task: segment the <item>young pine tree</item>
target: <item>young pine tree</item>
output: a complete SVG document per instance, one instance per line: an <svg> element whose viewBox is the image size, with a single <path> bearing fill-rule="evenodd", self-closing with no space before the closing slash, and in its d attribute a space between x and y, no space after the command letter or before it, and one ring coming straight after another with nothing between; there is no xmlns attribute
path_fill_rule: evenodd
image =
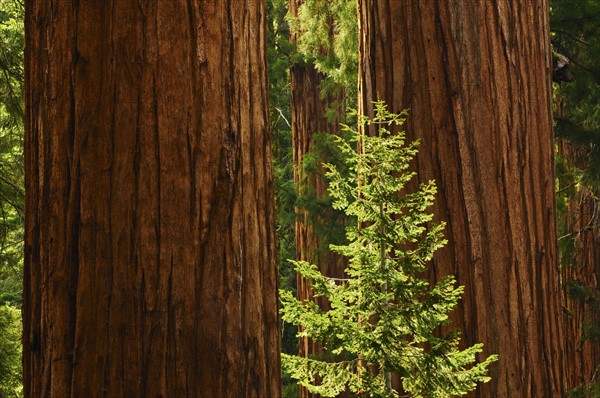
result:
<svg viewBox="0 0 600 398"><path fill-rule="evenodd" d="M328 165L329 191L336 209L342 209L353 220L347 228L348 245L331 246L331 250L348 257L347 279L330 278L321 274L316 265L305 262L293 262L298 273L312 282L315 295L327 297L332 309L325 311L310 300L300 301L289 291L281 291L283 321L301 326L301 335L310 337L324 346L324 354L316 359L283 354L283 369L312 392L329 397L348 391L365 397L398 397L391 384L391 372L400 374L403 389L414 397L444 397L462 395L474 389L478 383L488 381L487 367L498 358L494 355L476 364L476 354L481 351L481 343L462 351L458 349L459 333L454 332L442 337L436 337L434 331L448 319L447 313L455 307L462 292L462 287L456 287L454 277L448 277L431 288L425 277L427 265L436 250L445 244L442 235L443 224L431 224L432 216L425 211L432 204L436 190L434 183L422 184L415 193L407 193L405 187L415 174L409 171L409 164L417 152L416 143L406 144L404 132L390 133L391 129L402 124L407 113L391 114L383 103L376 103L376 114L373 120L359 115L359 126L377 125L379 136L368 137L346 125L342 128L351 137L349 141L338 140L349 176L344 177L336 167Z"/></svg>

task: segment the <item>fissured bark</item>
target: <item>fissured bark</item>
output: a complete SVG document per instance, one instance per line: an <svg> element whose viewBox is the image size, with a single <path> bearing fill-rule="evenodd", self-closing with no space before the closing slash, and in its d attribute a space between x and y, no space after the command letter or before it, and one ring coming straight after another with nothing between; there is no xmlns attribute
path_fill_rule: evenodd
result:
<svg viewBox="0 0 600 398"><path fill-rule="evenodd" d="M262 1L181 1L110 0L104 1L26 1L26 184L27 198L24 306L24 389L26 397L280 397L279 344L276 287L274 217L265 49L265 11Z"/></svg>
<svg viewBox="0 0 600 398"><path fill-rule="evenodd" d="M323 176L316 173L305 174L303 167L304 156L311 152L315 143L315 137L317 133L337 134L339 129L339 119L328 120L327 108L335 103L340 110L341 96L322 95L322 83L324 76L315 69L314 64L295 64L290 70L291 88L292 131L295 187L299 195L303 195L308 191L313 192L316 198L322 198L327 190L327 184ZM324 275L332 277L344 277L344 261L340 256L330 251L323 243L326 238L320 235L316 223L323 221L324 214L311 214L308 210L297 208L296 213L297 219L295 225L296 260L315 263ZM328 302L322 297L314 298L309 282L298 274L297 279L297 297L302 300L309 299L314 300L323 308L328 308ZM321 346L307 337L300 337L299 342L299 355L306 357L314 356L322 353ZM290 15L296 16L304 0L289 0ZM315 398L321 395L309 393L307 389L300 385L299 398ZM291 39L297 43L301 40L299 32L291 32Z"/></svg>
<svg viewBox="0 0 600 398"><path fill-rule="evenodd" d="M600 320L598 309L600 302L600 288L598 284L600 277L600 236L597 229L598 221L598 200L583 183L580 189L573 190L566 199L566 207L561 215L566 231L564 236L559 237L559 241L563 240L574 243L571 252L563 254L569 258L563 258L562 270L563 274L566 336L566 355L570 360L567 368L568 388L574 388L584 383L589 383L594 377L596 370L600 365L600 341L589 338L586 331L591 327L598 327ZM588 163L590 147L578 145L563 139L558 141L558 153L564 159L566 167L582 169ZM572 287L584 287L586 292L579 291L577 295L572 291Z"/></svg>
<svg viewBox="0 0 600 398"><path fill-rule="evenodd" d="M360 96L362 112L372 114L371 100L384 99L392 111L411 109L406 129L410 138L422 140L415 167L421 181L436 180L439 192L434 210L438 221L445 221L448 245L436 254L433 266L433 280L453 273L465 290L460 306L452 315L452 326L464 330L464 344L484 343L484 355L499 353L500 360L491 366L491 382L480 385L472 397L565 397L565 354L560 281L557 257L554 196L553 147L550 83L552 61L550 50L547 2L507 0L472 1L454 0L426 1L415 0L399 1L359 0L360 38Z"/></svg>

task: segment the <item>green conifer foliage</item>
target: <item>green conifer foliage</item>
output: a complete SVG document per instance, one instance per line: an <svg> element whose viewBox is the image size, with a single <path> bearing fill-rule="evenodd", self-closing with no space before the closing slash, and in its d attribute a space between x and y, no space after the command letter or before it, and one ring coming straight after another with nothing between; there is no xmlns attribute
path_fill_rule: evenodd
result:
<svg viewBox="0 0 600 398"><path fill-rule="evenodd" d="M22 282L23 248L24 194L23 181L24 177L23 156L23 87L24 3L19 0L0 0L0 398L9 397L19 397L23 395L21 381L21 316L20 309Z"/></svg>
<svg viewBox="0 0 600 398"><path fill-rule="evenodd" d="M328 278L320 273L317 266L306 262L294 262L297 272L312 282L315 295L327 297L332 309L324 311L312 301L298 301L290 291L280 291L283 321L302 326L301 334L321 343L326 352L320 358L306 358L284 354L282 358L284 370L312 392L329 397L335 396L346 390L369 397L399 397L391 385L390 375L393 371L401 376L403 389L414 397L444 397L461 395L474 389L478 383L488 381L487 368L498 357L492 356L477 364L475 355L481 351L481 343L459 351L459 333L454 332L442 337L434 336L436 329L448 320L447 314L457 305L463 287L456 287L454 278L448 277L430 288L425 272L434 252L445 244L442 234L444 225L431 223L432 215L426 212L432 204L436 190L434 183L422 184L416 192L406 193L405 186L416 174L408 170L417 150L417 143L405 144L405 133L389 133L404 122L405 114L390 114L383 103L376 103L376 116L372 119L359 115L359 126L376 125L379 135L370 138L347 126L342 127L351 137L350 141L338 140L349 176L343 176L335 166L328 165L329 190L335 208L344 210L351 220L346 229L349 244L330 247L350 260L345 279Z"/></svg>
<svg viewBox="0 0 600 398"><path fill-rule="evenodd" d="M345 89L346 103L353 103L356 99L356 95L358 71L358 30L357 7L355 0L304 0L298 9L298 17L288 16L292 30L300 36L297 49L299 58L295 61L311 63L326 77L321 83L322 89L326 92L334 92L340 89Z"/></svg>
<svg viewBox="0 0 600 398"><path fill-rule="evenodd" d="M23 164L23 50L24 37L23 16L23 4L17 0L0 0L0 296L7 293L20 297L21 289L21 274L22 270L24 194L23 181L24 177Z"/></svg>
<svg viewBox="0 0 600 398"><path fill-rule="evenodd" d="M0 398L23 397L23 390L21 380L21 317L20 310L0 302Z"/></svg>

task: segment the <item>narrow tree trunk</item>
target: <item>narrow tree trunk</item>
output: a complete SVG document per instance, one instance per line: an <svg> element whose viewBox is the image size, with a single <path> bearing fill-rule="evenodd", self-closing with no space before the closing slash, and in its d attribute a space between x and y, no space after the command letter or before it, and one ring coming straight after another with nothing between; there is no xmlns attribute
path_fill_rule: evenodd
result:
<svg viewBox="0 0 600 398"><path fill-rule="evenodd" d="M360 98L363 113L372 114L371 100L384 99L394 112L409 107L410 115L406 128L410 137L422 140L416 166L421 181L436 179L439 193L434 211L438 220L446 222L447 247L437 252L433 266L434 280L453 273L465 290L460 307L453 315L453 326L463 330L465 344L484 342L484 354L499 353L500 359L491 369L492 381L479 387L474 397L561 397L565 395L565 361L560 286L557 258L554 201L553 145L550 86L551 60L548 21L548 3L510 0L472 1L443 0L437 1L393 1L359 0L361 48Z"/></svg>
<svg viewBox="0 0 600 398"><path fill-rule="evenodd" d="M315 143L315 136L319 133L338 134L339 119L328 120L327 115L328 106L342 99L329 96L322 97L322 83L324 76L316 70L312 63L295 65L290 69L291 85L292 131L295 187L299 195L314 194L315 199L321 199L326 194L327 186L324 176L316 173L305 174L303 167L304 156L311 152ZM296 208L297 219L295 224L296 244L296 259L315 263L324 275L335 277L343 277L344 261L326 247L326 237L319 235L318 223L323 222L323 214L312 214L308 209ZM328 308L328 304L324 298L315 298L308 282L298 274L297 281L297 298L314 300L323 308ZM307 357L321 354L322 350L319 345L307 337L299 338L299 355ZM298 8L305 0L289 0L290 15L297 16ZM319 397L320 395L309 393L306 388L300 387L299 398ZM300 39L298 32L292 32L292 40L297 43Z"/></svg>
<svg viewBox="0 0 600 398"><path fill-rule="evenodd" d="M26 188L27 194L24 308L24 388L26 397L280 397L279 345L276 287L273 196L265 55L265 13L262 1L157 1L131 0L123 1L26 1Z"/></svg>
<svg viewBox="0 0 600 398"><path fill-rule="evenodd" d="M308 190L313 192L316 198L322 198L328 188L322 178L313 173L306 175L303 170L302 163L304 156L310 152L314 143L314 134L321 132L325 132L333 126L327 124L323 111L325 105L320 99L320 87L321 75L310 65L305 66L294 66L291 70L292 116L292 128L295 186L299 195L306 195ZM318 222L319 216L305 209L297 208L295 227L296 259L300 261L306 261L316 264L324 275L340 277L343 272L343 267L339 258L323 248L323 237L319 236L315 222ZM297 274L297 295L300 300L308 299L316 301L323 308L328 308L328 304L323 297L315 298L309 282L301 276ZM301 356L310 357L323 353L320 345L307 337L300 337L298 349ZM321 395L309 393L305 387L299 387L299 398L319 397Z"/></svg>

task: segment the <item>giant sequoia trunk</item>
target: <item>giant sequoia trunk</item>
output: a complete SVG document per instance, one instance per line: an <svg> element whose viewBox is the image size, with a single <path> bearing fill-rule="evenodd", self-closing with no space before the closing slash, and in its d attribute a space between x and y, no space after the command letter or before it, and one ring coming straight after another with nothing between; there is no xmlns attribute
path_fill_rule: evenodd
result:
<svg viewBox="0 0 600 398"><path fill-rule="evenodd" d="M266 84L264 9L261 1L159 1L131 0L123 1L26 1L26 176L27 201L24 306L24 385L26 397L276 397L280 395L278 322L276 300L273 192Z"/></svg>
<svg viewBox="0 0 600 398"><path fill-rule="evenodd" d="M416 166L421 181L436 179L439 193L434 211L438 220L446 222L447 247L437 252L433 267L434 279L453 273L466 289L460 307L453 315L453 326L463 330L465 343L483 342L485 354L498 353L501 359L491 367L492 381L479 387L474 395L482 397L561 397L565 395L565 366L560 285L557 258L554 204L553 146L550 87L550 52L547 2L508 0L472 1L453 0L425 1L416 0L398 1L359 0L361 32L360 54L362 111L368 114L372 112L371 100L384 99L393 111L410 108L410 116L406 128L410 136L422 140Z"/></svg>
<svg viewBox="0 0 600 398"><path fill-rule="evenodd" d="M591 224L598 222L598 202L584 188L581 192L569 198L567 217L571 233L578 234L579 243L573 256L573 263L563 267L564 294L566 319L566 330L567 356L569 360L569 366L567 370L568 386L574 388L584 383L588 383L593 380L597 382L598 378L595 374L600 364L600 344L598 340L597 329L600 324L600 288L598 283L600 276L600 237L597 230L590 229Z"/></svg>
<svg viewBox="0 0 600 398"><path fill-rule="evenodd" d="M580 188L575 190L570 186L564 187L566 206L559 211L559 218L564 230L559 240L563 247L562 264L566 321L566 354L569 359L569 366L567 370L568 386L572 388L592 380L596 370L600 365L600 342L597 335L600 322L600 234L598 230L600 221L598 198L583 184L578 184ZM589 147L575 144L561 139L558 143L558 153L563 158L568 172L586 167L590 157Z"/></svg>
<svg viewBox="0 0 600 398"><path fill-rule="evenodd" d="M305 173L303 166L303 158L313 150L316 134L321 133L337 134L338 130L339 120L328 120L327 115L328 106L341 99L330 96L323 97L321 84L324 78L311 63L294 65L290 71L291 89L292 130L295 186L298 194L306 197L314 196L315 200L322 199L326 192L327 185L322 174L314 173ZM342 277L344 267L342 258L327 248L326 237L319 233L319 226L324 220L325 214L312 214L308 209L296 208L297 218L295 225L296 245L296 260L307 261L316 264L324 275L335 277ZM323 297L314 298L312 290L307 280L298 275L297 280L297 298L314 300L323 308L327 308L328 304ZM307 337L300 337L299 342L299 355L306 357L318 355L323 351L319 345ZM289 0L290 15L297 16L298 8L305 0ZM299 394L300 398L319 397L319 395L310 393L305 387L300 387ZM300 39L299 32L292 32L292 40L297 43Z"/></svg>

